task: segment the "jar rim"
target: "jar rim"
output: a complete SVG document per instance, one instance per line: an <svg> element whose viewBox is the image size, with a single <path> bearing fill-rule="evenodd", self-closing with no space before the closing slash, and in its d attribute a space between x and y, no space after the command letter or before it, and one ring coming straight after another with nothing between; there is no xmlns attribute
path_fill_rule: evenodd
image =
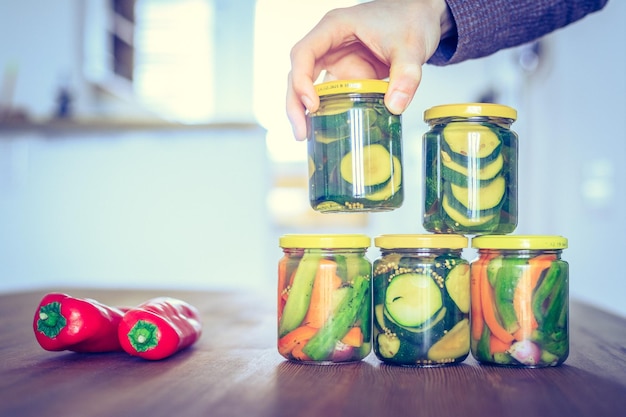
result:
<svg viewBox="0 0 626 417"><path fill-rule="evenodd" d="M361 234L287 234L279 237L279 246L283 248L320 249L333 249L368 248L371 244L371 240L369 236Z"/></svg>
<svg viewBox="0 0 626 417"><path fill-rule="evenodd" d="M517 111L511 107L504 105L492 103L459 103L457 104L452 104L440 105L429 108L424 113L424 120L427 122L431 120L455 116L468 118L473 117L495 117L513 120L514 122L517 118Z"/></svg>
<svg viewBox="0 0 626 417"><path fill-rule="evenodd" d="M568 246L568 241L566 237L555 235L483 235L472 239L471 246L477 249L534 249L555 250L566 249Z"/></svg>
<svg viewBox="0 0 626 417"><path fill-rule="evenodd" d="M388 89L388 81L372 79L351 79L347 80L337 80L319 83L314 86L316 91L319 96L324 96L337 94L354 93L376 93L385 94Z"/></svg>
<svg viewBox="0 0 626 417"><path fill-rule="evenodd" d="M382 249L417 249L421 248L432 249L463 249L468 247L468 238L462 235L452 234L388 234L377 236L374 240L376 246Z"/></svg>

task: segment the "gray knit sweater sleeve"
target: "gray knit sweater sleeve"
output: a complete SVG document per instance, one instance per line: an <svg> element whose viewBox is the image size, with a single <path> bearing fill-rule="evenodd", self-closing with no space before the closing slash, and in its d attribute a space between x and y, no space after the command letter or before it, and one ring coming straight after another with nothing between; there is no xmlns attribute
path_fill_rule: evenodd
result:
<svg viewBox="0 0 626 417"><path fill-rule="evenodd" d="M588 14L602 9L609 0L450 0L446 0L456 24L456 33L452 36L442 40L437 50L428 62L435 65L444 65L461 62L470 59L484 57L503 49L520 45L537 39L553 31L583 18Z"/></svg>

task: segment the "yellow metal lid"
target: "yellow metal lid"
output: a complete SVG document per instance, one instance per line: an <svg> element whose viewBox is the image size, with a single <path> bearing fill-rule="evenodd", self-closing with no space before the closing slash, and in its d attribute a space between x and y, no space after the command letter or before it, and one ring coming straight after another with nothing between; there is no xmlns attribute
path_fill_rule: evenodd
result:
<svg viewBox="0 0 626 417"><path fill-rule="evenodd" d="M514 120L517 120L517 111L511 107L503 105L490 103L461 103L457 104L452 104L435 106L429 109L424 112L424 119L427 123L429 120L450 117L478 117L482 116L489 117L495 117Z"/></svg>
<svg viewBox="0 0 626 417"><path fill-rule="evenodd" d="M456 249L468 248L468 240L465 236L452 234L390 234L378 236L374 239L375 245L380 248L385 249L404 248L408 249L415 248Z"/></svg>
<svg viewBox="0 0 626 417"><path fill-rule="evenodd" d="M553 250L564 249L568 247L568 241L565 237L554 235L483 235L472 239L472 247L479 249L510 249L514 250L521 249L539 249Z"/></svg>
<svg viewBox="0 0 626 417"><path fill-rule="evenodd" d="M369 79L357 79L353 80L340 80L325 82L315 85L316 92L320 96L348 93L378 93L385 94L388 89L388 81Z"/></svg>
<svg viewBox="0 0 626 417"><path fill-rule="evenodd" d="M341 249L356 248L369 248L371 244L371 240L368 236L360 234L288 234L280 237L279 242L279 246L283 248L300 248L305 249L309 248L330 249L337 248Z"/></svg>

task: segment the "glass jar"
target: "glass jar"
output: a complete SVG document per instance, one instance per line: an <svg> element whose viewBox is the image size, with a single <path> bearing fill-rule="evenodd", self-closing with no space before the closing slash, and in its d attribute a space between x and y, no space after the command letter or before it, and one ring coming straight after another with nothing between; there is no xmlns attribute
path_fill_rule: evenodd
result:
<svg viewBox="0 0 626 417"><path fill-rule="evenodd" d="M319 111L307 115L307 135L309 178L309 197L312 208L320 212L367 212L388 211L401 207L403 200L401 117L390 113L382 101L389 85L386 81L374 80L345 80L328 82L316 85L316 90L320 97Z"/></svg>
<svg viewBox="0 0 626 417"><path fill-rule="evenodd" d="M475 235L489 233L505 234L513 232L517 226L518 216L518 186L517 182L518 166L518 136L509 128L518 115L511 107L494 104L468 103L437 106L425 111L424 118L431 128L424 136L423 148L425 186L424 191L423 226L428 231L438 233L454 233Z"/></svg>
<svg viewBox="0 0 626 417"><path fill-rule="evenodd" d="M359 361L371 352L371 262L365 257L372 240L364 235L283 235L279 240L284 253L278 264L278 351L284 357L290 360L308 363L326 364Z"/></svg>
<svg viewBox="0 0 626 417"><path fill-rule="evenodd" d="M375 245L380 248L381 256L374 261L373 280L373 345L376 356L382 361L389 364L411 366L442 366L461 362L468 356L470 349L469 321L470 299L470 269L468 261L462 258L462 250L468 246L468 239L462 235L442 234L420 235L383 235L375 238Z"/></svg>
<svg viewBox="0 0 626 417"><path fill-rule="evenodd" d="M485 235L473 239L472 246L478 249L478 258L471 263L471 353L481 363L519 367L542 367L559 365L565 361L569 352L568 318L569 314L569 267L567 262L561 259L562 250L567 248L567 239L560 236L522 235L495 236Z"/></svg>

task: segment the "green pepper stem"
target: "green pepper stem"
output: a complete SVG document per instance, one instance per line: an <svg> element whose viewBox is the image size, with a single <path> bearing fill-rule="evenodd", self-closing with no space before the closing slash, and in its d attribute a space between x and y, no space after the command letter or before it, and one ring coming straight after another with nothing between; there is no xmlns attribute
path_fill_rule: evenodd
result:
<svg viewBox="0 0 626 417"><path fill-rule="evenodd" d="M53 302L48 304L40 306L39 314L39 318L37 322L37 330L39 331L48 337L53 338L57 336L66 325L67 321L60 311L61 307L60 302Z"/></svg>
<svg viewBox="0 0 626 417"><path fill-rule="evenodd" d="M159 336L158 327L153 323L146 320L138 320L129 331L127 335L129 341L133 348L138 352L145 352L158 346L159 340Z"/></svg>

